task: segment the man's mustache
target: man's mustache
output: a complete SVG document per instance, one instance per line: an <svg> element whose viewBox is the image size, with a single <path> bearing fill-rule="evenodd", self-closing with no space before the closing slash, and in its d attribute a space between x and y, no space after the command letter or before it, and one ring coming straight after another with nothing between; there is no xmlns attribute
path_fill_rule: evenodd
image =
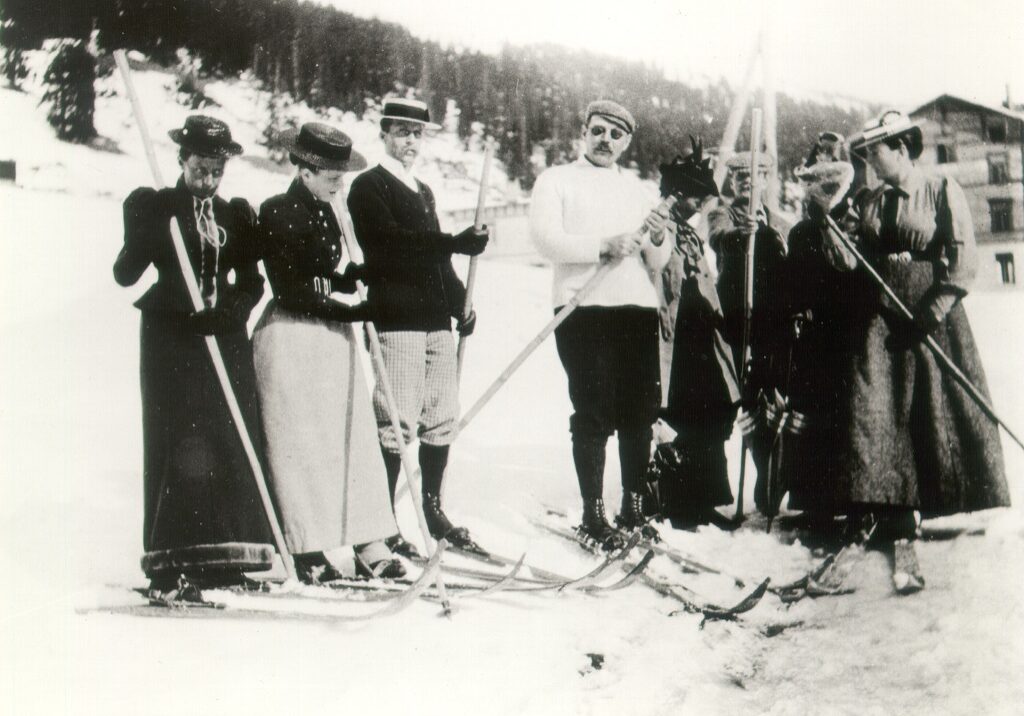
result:
<svg viewBox="0 0 1024 716"><path fill-rule="evenodd" d="M597 145L596 150L599 151L611 151L610 145L606 143L602 142Z"/></svg>

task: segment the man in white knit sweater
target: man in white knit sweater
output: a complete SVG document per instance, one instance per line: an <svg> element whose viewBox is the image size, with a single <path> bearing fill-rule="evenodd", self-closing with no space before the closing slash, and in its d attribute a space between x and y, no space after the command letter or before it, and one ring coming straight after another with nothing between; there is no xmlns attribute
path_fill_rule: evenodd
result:
<svg viewBox="0 0 1024 716"><path fill-rule="evenodd" d="M607 100L598 100L587 106L582 133L586 153L573 163L548 169L538 178L533 193L530 216L531 235L538 250L554 264L553 299L556 311L570 301L605 262L614 264L601 282L556 331L556 345L567 375L574 412L570 419L574 460L584 506L580 535L611 551L624 543L623 535L608 523L603 502L603 477L607 439L617 432L623 491L622 507L616 521L622 529L633 530L644 524L641 506L642 484L649 459L653 425L661 401L658 306L653 279L667 262L672 248L661 241L668 213L633 173L624 170L616 163L630 143L637 124L626 108Z"/></svg>

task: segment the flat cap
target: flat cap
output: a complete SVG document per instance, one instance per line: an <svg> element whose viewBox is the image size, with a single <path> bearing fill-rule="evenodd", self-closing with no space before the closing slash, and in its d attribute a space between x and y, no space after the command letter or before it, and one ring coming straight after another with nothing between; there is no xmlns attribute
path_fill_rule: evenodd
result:
<svg viewBox="0 0 1024 716"><path fill-rule="evenodd" d="M613 101L604 99L600 99L589 103L586 109L584 119L585 124L589 123L592 116L600 116L619 126L628 133L633 133L636 128L636 122L632 114L626 109L619 104Z"/></svg>
<svg viewBox="0 0 1024 716"><path fill-rule="evenodd" d="M752 161L751 151L743 151L735 154L727 160L726 165L730 170L735 171L743 169L750 170ZM758 165L760 169L767 170L771 169L774 165L772 157L765 152L758 152Z"/></svg>

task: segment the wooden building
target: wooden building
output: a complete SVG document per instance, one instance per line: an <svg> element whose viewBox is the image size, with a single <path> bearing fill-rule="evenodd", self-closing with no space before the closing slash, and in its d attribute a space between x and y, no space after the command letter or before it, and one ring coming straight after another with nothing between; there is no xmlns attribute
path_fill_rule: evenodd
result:
<svg viewBox="0 0 1024 716"><path fill-rule="evenodd" d="M942 95L909 113L922 127L925 149L917 164L928 168L935 167L957 180L965 191L973 217L979 252L978 286L1024 285L1024 276L1018 279L1017 268L1024 270L1024 128L1024 112L980 104L949 95Z"/></svg>

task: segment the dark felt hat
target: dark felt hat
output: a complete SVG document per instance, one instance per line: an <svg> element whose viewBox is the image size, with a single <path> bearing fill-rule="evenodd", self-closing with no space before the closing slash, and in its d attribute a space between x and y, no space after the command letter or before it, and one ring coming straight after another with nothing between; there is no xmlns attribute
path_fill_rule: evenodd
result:
<svg viewBox="0 0 1024 716"><path fill-rule="evenodd" d="M923 150L923 138L920 126L914 122L905 114L896 110L888 110L878 117L867 122L862 131L850 138L850 150L861 157L866 156L866 151L868 147L882 141L898 138L902 140L907 147L909 158L913 160L918 158Z"/></svg>
<svg viewBox="0 0 1024 716"><path fill-rule="evenodd" d="M719 196L719 191L714 179L714 173L710 166L710 160L703 157L702 142L690 135L692 150L686 157L678 154L670 163L660 165L659 169L661 174L660 193L665 197L675 194L680 194L685 198L695 198L702 199L708 196Z"/></svg>
<svg viewBox="0 0 1024 716"><path fill-rule="evenodd" d="M204 115L191 115L186 118L183 128L170 130L168 134L173 141L185 149L198 155L218 157L227 157L239 155L243 152L242 146L232 140L230 129L226 123L218 119Z"/></svg>
<svg viewBox="0 0 1024 716"><path fill-rule="evenodd" d="M423 124L426 129L440 129L441 125L434 123L430 121L429 109L425 103L418 100L399 98L393 98L385 101L381 119L413 122Z"/></svg>
<svg viewBox="0 0 1024 716"><path fill-rule="evenodd" d="M352 140L344 133L329 125L316 122L306 122L299 130L292 129L282 133L281 140L291 154L305 162L320 169L328 170L357 171L367 167L366 159L352 147Z"/></svg>

